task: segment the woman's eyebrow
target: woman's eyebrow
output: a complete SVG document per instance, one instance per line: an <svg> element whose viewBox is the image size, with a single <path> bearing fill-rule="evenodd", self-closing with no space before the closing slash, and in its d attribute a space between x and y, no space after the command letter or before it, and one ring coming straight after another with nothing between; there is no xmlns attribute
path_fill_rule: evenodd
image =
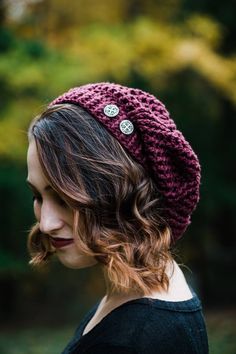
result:
<svg viewBox="0 0 236 354"><path fill-rule="evenodd" d="M38 191L36 187L27 179L26 182L33 190ZM44 189L44 191L48 191L52 190L52 187L49 185L47 185Z"/></svg>

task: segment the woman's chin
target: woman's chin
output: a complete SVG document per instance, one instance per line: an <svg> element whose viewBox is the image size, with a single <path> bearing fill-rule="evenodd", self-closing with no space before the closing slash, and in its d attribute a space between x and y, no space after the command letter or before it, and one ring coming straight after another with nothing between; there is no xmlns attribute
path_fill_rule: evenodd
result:
<svg viewBox="0 0 236 354"><path fill-rule="evenodd" d="M60 262L65 266L72 269L80 269L90 267L95 265L98 263L96 259L94 257L90 256L81 255L75 254L69 254L60 252L56 252L57 254L57 256Z"/></svg>

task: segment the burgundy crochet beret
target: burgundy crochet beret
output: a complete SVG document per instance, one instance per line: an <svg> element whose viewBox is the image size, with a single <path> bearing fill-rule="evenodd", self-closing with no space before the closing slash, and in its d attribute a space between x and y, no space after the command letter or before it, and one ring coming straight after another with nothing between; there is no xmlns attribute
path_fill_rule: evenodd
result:
<svg viewBox="0 0 236 354"><path fill-rule="evenodd" d="M155 181L162 198L162 208L166 220L171 228L173 242L181 237L190 223L190 217L199 200L200 175L201 169L198 159L191 147L170 117L163 103L154 96L139 89L130 88L113 83L104 82L100 83L89 84L71 89L54 100L50 105L56 104L67 103L77 104L82 107L87 111L96 119L113 135L133 158L141 164Z"/></svg>

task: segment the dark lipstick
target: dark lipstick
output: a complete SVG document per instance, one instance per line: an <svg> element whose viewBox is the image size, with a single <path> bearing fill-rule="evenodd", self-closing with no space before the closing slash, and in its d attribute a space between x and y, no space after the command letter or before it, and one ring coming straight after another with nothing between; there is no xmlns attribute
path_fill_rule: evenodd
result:
<svg viewBox="0 0 236 354"><path fill-rule="evenodd" d="M51 244L56 248L62 248L73 243L74 241L73 239L57 238L53 237L55 238L51 238Z"/></svg>

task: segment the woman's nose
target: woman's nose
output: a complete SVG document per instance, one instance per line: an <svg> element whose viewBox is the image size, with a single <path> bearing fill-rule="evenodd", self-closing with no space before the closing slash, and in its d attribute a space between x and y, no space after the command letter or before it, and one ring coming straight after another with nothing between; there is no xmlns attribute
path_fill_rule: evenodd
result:
<svg viewBox="0 0 236 354"><path fill-rule="evenodd" d="M51 205L42 203L41 211L40 216L39 227L42 233L50 235L53 235L59 231L63 226L63 221L61 217L62 216L57 209Z"/></svg>

